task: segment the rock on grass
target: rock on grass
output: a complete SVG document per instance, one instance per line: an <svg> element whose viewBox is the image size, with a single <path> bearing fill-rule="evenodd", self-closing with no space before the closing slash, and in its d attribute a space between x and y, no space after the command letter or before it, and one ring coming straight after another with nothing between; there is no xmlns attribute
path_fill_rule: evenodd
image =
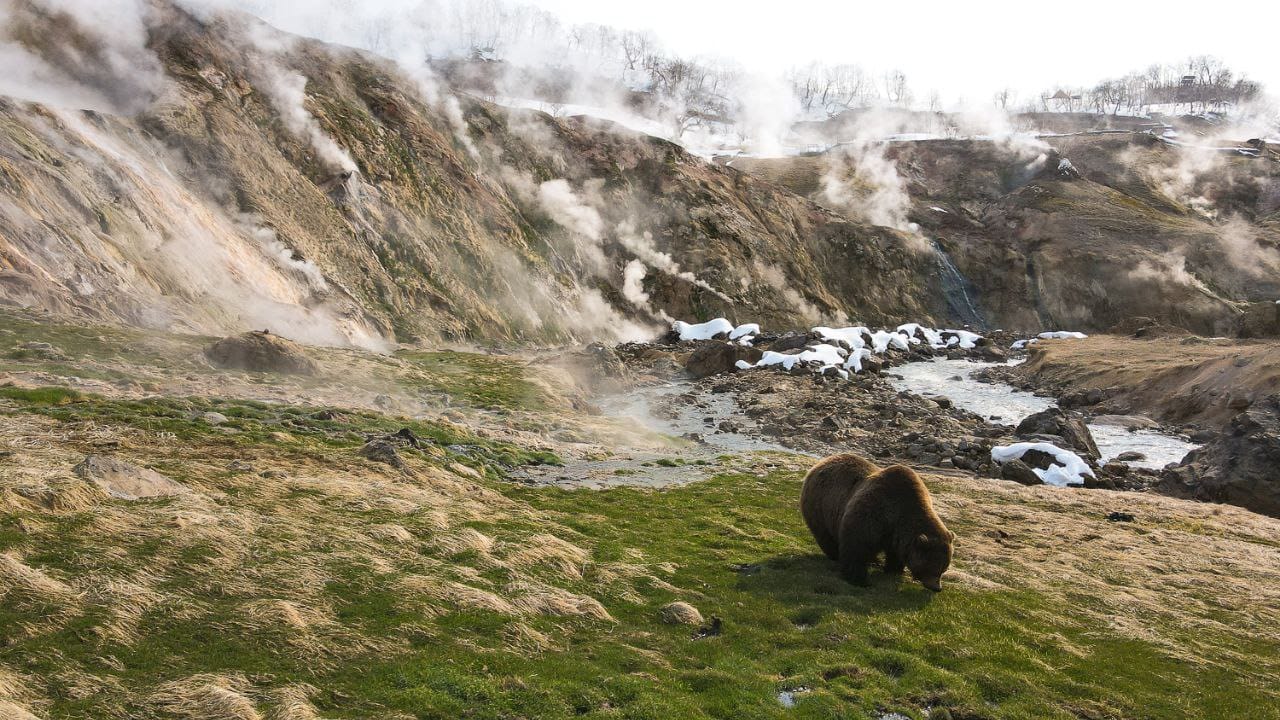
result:
<svg viewBox="0 0 1280 720"><path fill-rule="evenodd" d="M661 620L667 624L700 625L703 621L703 616L695 607L688 603L681 601L677 601L668 604L661 609L660 614Z"/></svg>
<svg viewBox="0 0 1280 720"><path fill-rule="evenodd" d="M125 500L136 500L177 495L189 492L185 486L152 470L136 466L113 457L92 454L87 456L74 469L77 475L92 482L113 497Z"/></svg>

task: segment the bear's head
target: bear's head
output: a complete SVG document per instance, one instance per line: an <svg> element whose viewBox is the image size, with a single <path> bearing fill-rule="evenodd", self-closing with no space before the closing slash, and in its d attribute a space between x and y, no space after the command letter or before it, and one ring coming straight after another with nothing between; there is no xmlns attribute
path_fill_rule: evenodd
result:
<svg viewBox="0 0 1280 720"><path fill-rule="evenodd" d="M922 533L913 538L907 557L907 565L913 577L928 589L937 592L941 590L941 576L948 569L952 556L952 543L955 537L953 532L943 530L941 535L933 535Z"/></svg>

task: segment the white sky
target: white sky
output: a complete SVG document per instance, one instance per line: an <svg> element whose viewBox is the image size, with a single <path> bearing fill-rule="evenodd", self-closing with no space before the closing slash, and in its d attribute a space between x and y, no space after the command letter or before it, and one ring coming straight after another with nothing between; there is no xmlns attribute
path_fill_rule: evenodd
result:
<svg viewBox="0 0 1280 720"><path fill-rule="evenodd" d="M1151 63L1179 61L1190 55L1216 55L1234 69L1266 84L1269 95L1280 93L1280 44L1273 35L1280 22L1280 3L1273 0L1215 0L1211 2L1107 0L1061 0L1057 2L951 1L771 0L527 0L559 15L567 23L595 22L623 28L652 30L666 48L681 54L729 57L750 69L770 73L812 60L855 63L878 73L896 67L904 71L919 101L935 88L948 106L964 96L974 102L989 102L992 93L1005 85L1019 90L1021 101L1055 85L1079 86L1147 67Z"/></svg>

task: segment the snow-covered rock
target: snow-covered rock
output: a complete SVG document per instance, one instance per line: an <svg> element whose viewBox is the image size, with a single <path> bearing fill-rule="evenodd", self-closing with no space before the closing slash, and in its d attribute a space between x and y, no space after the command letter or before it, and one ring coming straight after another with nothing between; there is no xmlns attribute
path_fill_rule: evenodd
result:
<svg viewBox="0 0 1280 720"><path fill-rule="evenodd" d="M1045 442L1023 442L1004 446L992 447L991 454L992 460L1000 464L1022 458L1024 454L1033 450L1043 452L1053 457L1056 463L1047 469L1033 468L1034 472L1047 484L1058 486L1084 482L1084 477L1094 477L1094 473L1087 463L1077 454Z"/></svg>
<svg viewBox="0 0 1280 720"><path fill-rule="evenodd" d="M718 335L728 335L735 331L735 326L725 318L718 318L701 324L691 324L680 321L675 321L672 326L673 331L676 332L681 341L714 339Z"/></svg>

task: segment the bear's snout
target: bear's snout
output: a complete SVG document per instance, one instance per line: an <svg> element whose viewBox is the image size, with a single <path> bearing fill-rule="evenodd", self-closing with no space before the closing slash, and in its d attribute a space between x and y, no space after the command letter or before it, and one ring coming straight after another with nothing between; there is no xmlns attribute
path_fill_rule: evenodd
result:
<svg viewBox="0 0 1280 720"><path fill-rule="evenodd" d="M936 579L923 579L919 580L924 587L934 592L940 592L942 589L940 581L940 577Z"/></svg>

